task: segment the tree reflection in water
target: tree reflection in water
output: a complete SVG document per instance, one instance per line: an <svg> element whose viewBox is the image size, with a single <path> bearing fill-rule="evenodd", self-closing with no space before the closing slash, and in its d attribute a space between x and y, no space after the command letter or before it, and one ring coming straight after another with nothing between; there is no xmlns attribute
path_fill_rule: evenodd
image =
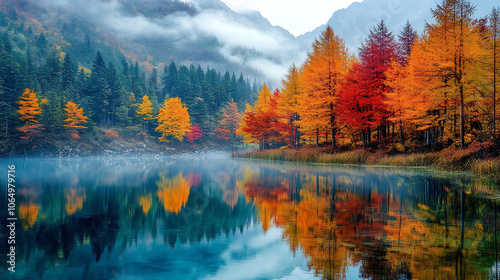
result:
<svg viewBox="0 0 500 280"><path fill-rule="evenodd" d="M163 246L168 250L211 242L222 236L231 236L258 222L264 232L280 228L292 254L306 254L309 268L322 279L344 279L354 271L362 279L496 279L497 247L497 216L496 190L491 182L432 176L426 173L405 170L287 165L247 161L188 159L182 161L148 159L100 160L91 161L64 160L56 167L49 164L38 174L27 164L23 165L27 173L18 175L23 179L17 194L20 225L16 234L17 258L29 264L30 277L47 275L60 266L62 276L72 271L68 259L77 259L84 271L83 278L107 277L115 271L109 259L120 257L127 250L146 250L134 257L139 259L147 256L151 246ZM222 266L219 252L214 248L199 262L191 264L200 267L201 275L211 274ZM148 256L158 261L154 270L160 271L165 251ZM196 252L187 251L185 258L202 257ZM252 258L254 253L243 252L237 258ZM0 211L0 219L6 221L6 211ZM0 245L2 252L7 250L5 242ZM100 270L94 270L97 265L105 266ZM2 269L6 269L6 262L1 262ZM43 174L58 174L51 177ZM3 202L6 194L2 191Z"/></svg>
<svg viewBox="0 0 500 280"><path fill-rule="evenodd" d="M393 174L385 170L347 169L333 172L294 168L288 169L255 167L244 171L240 182L247 197L256 203L258 213L264 230L274 224L284 229L284 237L294 252L300 247L309 257L309 266L325 279L345 279L347 271L353 267L359 267L359 279L493 279L497 254L496 225L496 202L484 196L493 190L477 182L465 179L437 178L416 173Z"/></svg>

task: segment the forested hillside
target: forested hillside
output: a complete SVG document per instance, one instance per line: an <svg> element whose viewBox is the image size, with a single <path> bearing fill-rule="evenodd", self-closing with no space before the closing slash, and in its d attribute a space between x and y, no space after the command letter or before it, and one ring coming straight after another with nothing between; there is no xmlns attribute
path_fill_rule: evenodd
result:
<svg viewBox="0 0 500 280"><path fill-rule="evenodd" d="M225 141L214 134L221 118L222 110L232 100L242 108L246 102L253 102L253 97L258 88L257 84L244 77L242 73L221 73L209 67L205 69L198 65L183 65L170 61L155 67L146 62L137 60L110 43L104 33L88 29L89 25L75 21L62 23L60 30L56 28L57 24L48 27L29 17L32 12L27 5L21 10L15 5L11 7L2 6L0 14L0 84L2 153L17 153L22 148L24 152L36 151L39 139L50 142L52 138L76 141L82 137L106 137L110 139L119 138L121 133L154 136L168 142L175 137L175 123L159 131L158 115L169 100L180 99L175 110L187 109L187 119L179 120L188 130L176 138L183 139L212 142Z"/></svg>

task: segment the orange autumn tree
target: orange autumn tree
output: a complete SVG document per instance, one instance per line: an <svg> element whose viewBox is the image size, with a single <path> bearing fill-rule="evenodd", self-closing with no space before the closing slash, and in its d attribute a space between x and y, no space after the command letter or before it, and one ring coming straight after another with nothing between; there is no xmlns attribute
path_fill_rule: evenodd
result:
<svg viewBox="0 0 500 280"><path fill-rule="evenodd" d="M24 133L24 136L21 136L21 139L28 140L32 140L34 136L38 135L43 128L43 125L38 123L36 119L37 115L41 115L42 111L38 102L38 98L34 92L27 88L26 88L17 103L19 104L19 108L16 112L20 114L19 120L25 121L25 125L17 129Z"/></svg>
<svg viewBox="0 0 500 280"><path fill-rule="evenodd" d="M237 136L236 132L238 129L238 125L241 119L241 115L238 111L237 104L233 101L227 103L227 104L222 110L222 118L219 122L218 126L216 128L217 137L229 142L234 149L235 144L237 140Z"/></svg>
<svg viewBox="0 0 500 280"><path fill-rule="evenodd" d="M243 136L245 143L259 143L260 149L277 147L286 142L289 138L284 139L283 135L288 130L287 123L281 122L278 110L278 105L279 101L283 96L277 88L272 94L266 84L264 84L259 92L258 99L253 107L248 104L238 128L237 134Z"/></svg>
<svg viewBox="0 0 500 280"><path fill-rule="evenodd" d="M78 128L79 129L86 129L88 128L82 125L82 124L87 122L88 117L84 115L83 110L83 108L79 108L79 105L69 101L64 109L66 111L65 116L68 118L64 121L68 123L63 126L67 128L72 132L72 137L78 139L79 137L77 133Z"/></svg>
<svg viewBox="0 0 500 280"><path fill-rule="evenodd" d="M486 55L485 46L482 42L478 27L473 24L472 17L475 7L471 2L463 0L445 0L431 11L436 23L427 25L425 34L422 41L415 45L416 52L412 53L411 58L414 62L420 64L415 73L419 84L421 93L428 96L430 108L427 112L427 118L430 122L428 126L419 128L425 130L426 142L434 143L441 138L447 139L459 137L459 146L464 149L466 144L466 134L471 133L471 127L466 127L472 123L473 116L480 116L486 112L480 106L483 97L481 95L482 79L485 75L483 61Z"/></svg>
<svg viewBox="0 0 500 280"><path fill-rule="evenodd" d="M160 202L163 202L164 210L173 213L179 213L188 200L190 191L190 186L188 181L183 177L181 172L174 178L165 178L165 176L162 176L162 180L157 182L156 183L158 187L157 195Z"/></svg>
<svg viewBox="0 0 500 280"><path fill-rule="evenodd" d="M336 136L338 128L337 120L338 114L336 106L337 100L339 93L339 87L344 75L348 69L349 60L346 47L344 41L337 35L336 35L331 27L327 26L318 39L312 45L312 52L308 54L306 62L304 63L302 75L303 85L303 92L299 102L299 109L300 118L297 122L305 136L311 140L315 138L318 146L320 134L325 134L325 142L328 142L328 135L331 135L331 143L332 147L336 146Z"/></svg>
<svg viewBox="0 0 500 280"><path fill-rule="evenodd" d="M385 98L384 102L391 114L388 120L399 127L400 141L403 146L405 143L405 135L409 131L406 131L409 126L409 123L417 123L421 109L426 108L424 96L417 94L415 87L413 76L411 73L411 66L405 66L401 65L394 60L390 67L385 71L386 79L384 83L386 86Z"/></svg>
<svg viewBox="0 0 500 280"><path fill-rule="evenodd" d="M37 220L39 212L39 205L35 203L31 202L27 203L29 204L24 203L20 203L19 208L19 219L20 217L22 227L26 230L30 228L34 225Z"/></svg>
<svg viewBox="0 0 500 280"><path fill-rule="evenodd" d="M190 131L191 127L190 118L187 107L181 101L180 97L174 97L164 101L164 105L159 111L157 119L159 124L155 130L163 134L159 137L159 141L169 143L168 137L173 137L181 141L186 134Z"/></svg>

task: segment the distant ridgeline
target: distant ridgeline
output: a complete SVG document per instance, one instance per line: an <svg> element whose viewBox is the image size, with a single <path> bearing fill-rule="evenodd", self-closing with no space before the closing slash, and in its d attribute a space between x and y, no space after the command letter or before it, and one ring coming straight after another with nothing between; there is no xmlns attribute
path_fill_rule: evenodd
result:
<svg viewBox="0 0 500 280"><path fill-rule="evenodd" d="M35 3L20 1L15 3L0 3L0 121L0 134L3 148L11 150L19 146L35 150L35 139L80 139L80 135L87 137L94 136L119 137L120 132L136 130L135 134L161 136L167 142L174 138L182 140L187 138L191 142L199 138L206 141L225 140L232 137L217 138L214 131L232 131L218 124L224 116L222 109L233 102L241 111L246 103L252 103L259 86L256 82L251 83L243 74L220 73L208 66L204 69L199 65L165 64L158 61L153 62L159 67L152 66L150 54L128 52L108 34L103 33L83 20L62 16L52 20L39 19L49 14L47 10L38 11ZM175 115L187 108L189 118L169 119L164 109L164 129L159 129L158 115L169 99ZM182 131L171 131L171 126L187 120ZM98 126L109 131L107 135L99 135ZM181 102L173 102L178 97Z"/></svg>

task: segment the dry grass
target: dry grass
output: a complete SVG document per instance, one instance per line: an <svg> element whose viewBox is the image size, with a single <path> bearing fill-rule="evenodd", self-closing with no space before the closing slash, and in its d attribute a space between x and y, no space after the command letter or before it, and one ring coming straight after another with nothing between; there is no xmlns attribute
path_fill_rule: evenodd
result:
<svg viewBox="0 0 500 280"><path fill-rule="evenodd" d="M471 166L471 171L476 174L482 176L489 176L493 177L500 178L500 156L499 158L485 159L479 159L474 161Z"/></svg>
<svg viewBox="0 0 500 280"><path fill-rule="evenodd" d="M440 170L470 171L481 176L490 176L500 178L500 158L484 159L478 159L478 153L474 150L446 149L441 152L408 154L390 155L380 152L373 153L362 149L337 153L334 153L328 148L307 147L300 149L283 149L267 150L236 155L241 157L271 160L310 162L341 164L364 164L388 166L409 166L413 167L422 166L430 166Z"/></svg>
<svg viewBox="0 0 500 280"><path fill-rule="evenodd" d="M375 164L379 165L390 166L413 166L411 167L420 166L432 166L436 161L438 156L433 153L428 154L419 154L397 155L392 155L390 156L386 155L379 158L375 160Z"/></svg>
<svg viewBox="0 0 500 280"><path fill-rule="evenodd" d="M356 150L352 151L345 152L339 153L318 154L316 162L323 163L349 164L365 164L369 156L368 152L364 150Z"/></svg>

